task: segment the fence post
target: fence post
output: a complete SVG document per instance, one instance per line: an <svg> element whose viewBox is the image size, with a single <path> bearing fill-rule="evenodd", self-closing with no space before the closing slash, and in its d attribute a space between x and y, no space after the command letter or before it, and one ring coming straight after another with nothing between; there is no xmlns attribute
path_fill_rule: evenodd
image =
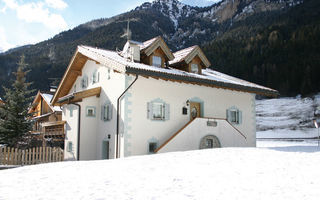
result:
<svg viewBox="0 0 320 200"><path fill-rule="evenodd" d="M1 146L0 149L0 166L2 162L2 160L3 154L2 156L3 153L2 152L3 148Z"/></svg>

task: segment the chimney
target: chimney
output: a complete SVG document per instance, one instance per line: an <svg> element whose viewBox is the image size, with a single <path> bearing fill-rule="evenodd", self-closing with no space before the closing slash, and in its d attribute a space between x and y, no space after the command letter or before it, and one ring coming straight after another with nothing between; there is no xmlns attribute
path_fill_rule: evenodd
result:
<svg viewBox="0 0 320 200"><path fill-rule="evenodd" d="M140 62L140 49L139 45L135 42L128 40L123 49L122 54L125 58L129 59L133 62Z"/></svg>

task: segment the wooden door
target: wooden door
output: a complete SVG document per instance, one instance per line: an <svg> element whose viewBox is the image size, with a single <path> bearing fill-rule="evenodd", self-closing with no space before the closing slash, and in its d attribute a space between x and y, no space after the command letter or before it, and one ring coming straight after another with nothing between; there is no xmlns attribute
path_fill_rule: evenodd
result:
<svg viewBox="0 0 320 200"><path fill-rule="evenodd" d="M200 103L194 102L190 102L190 120L192 120L197 117L200 117L201 115Z"/></svg>

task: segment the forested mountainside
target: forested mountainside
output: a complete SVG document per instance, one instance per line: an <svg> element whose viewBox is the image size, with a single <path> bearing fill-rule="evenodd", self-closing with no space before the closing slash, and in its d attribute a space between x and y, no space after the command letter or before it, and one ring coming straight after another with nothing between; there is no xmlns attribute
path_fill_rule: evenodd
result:
<svg viewBox="0 0 320 200"><path fill-rule="evenodd" d="M111 18L94 20L67 31L61 33L52 38L37 44L22 47L0 54L0 79L1 85L7 86L11 77L11 72L16 70L16 64L20 55L24 54L30 70L28 79L34 82L33 87L43 91L48 90L50 84L57 84L67 66L69 61L78 45L83 44L113 50L122 48L127 39L122 37L129 18L133 40L143 41L159 35L163 37L173 51L196 44L200 44L211 63L213 69L270 87L278 89L282 95L310 94L319 91L320 80L319 75L320 52L318 48L320 44L320 1L316 0L224 0L211 6L199 8L183 4L176 0L157 0L151 3L145 3L131 11ZM1 87L0 96L4 95Z"/></svg>

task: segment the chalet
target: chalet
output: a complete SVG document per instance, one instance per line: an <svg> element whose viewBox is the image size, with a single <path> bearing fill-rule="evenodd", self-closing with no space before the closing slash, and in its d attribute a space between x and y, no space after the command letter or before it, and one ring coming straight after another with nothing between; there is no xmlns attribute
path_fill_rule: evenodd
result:
<svg viewBox="0 0 320 200"><path fill-rule="evenodd" d="M76 160L110 159L138 155L176 151L180 151L219 147L256 147L256 139L255 98L256 94L271 96L275 96L279 93L275 90L252 83L209 69L210 63L198 45L174 53L173 54L160 36L144 42L128 41L121 52L112 51L86 46L78 46L52 100L52 105L62 107L62 120L66 121L65 154L65 159Z"/></svg>
<svg viewBox="0 0 320 200"><path fill-rule="evenodd" d="M57 142L63 145L65 132L64 127L65 121L62 121L62 112L59 106L51 106L50 102L53 96L52 94L41 93L39 90L28 112L32 114L32 119L34 120L34 124L32 134L37 137L43 141L43 145L46 146L48 140L53 142Z"/></svg>
<svg viewBox="0 0 320 200"><path fill-rule="evenodd" d="M0 98L0 104L4 104L3 100Z"/></svg>

